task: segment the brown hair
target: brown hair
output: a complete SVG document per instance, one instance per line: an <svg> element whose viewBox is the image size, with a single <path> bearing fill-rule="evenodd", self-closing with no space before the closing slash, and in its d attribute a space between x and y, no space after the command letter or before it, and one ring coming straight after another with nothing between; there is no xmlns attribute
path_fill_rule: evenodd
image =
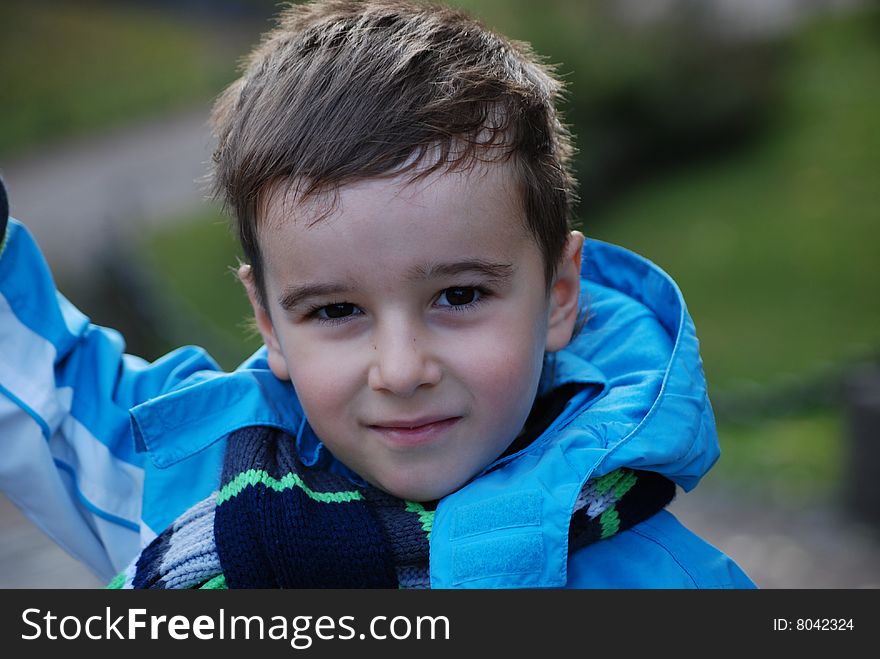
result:
<svg viewBox="0 0 880 659"><path fill-rule="evenodd" d="M575 183L570 167L573 150L570 135L556 109L563 86L525 43L509 40L491 31L459 10L408 0L327 0L286 7L277 18L277 25L263 36L244 64L243 75L216 100L212 119L218 143L213 159L214 190L234 217L245 258L251 265L261 303L266 307L264 272L258 241L260 208L269 187L280 180L294 183L301 198L338 189L344 183L410 172L414 180L442 168L464 169L481 160L512 160L528 226L544 256L547 285L552 280L570 229Z"/></svg>

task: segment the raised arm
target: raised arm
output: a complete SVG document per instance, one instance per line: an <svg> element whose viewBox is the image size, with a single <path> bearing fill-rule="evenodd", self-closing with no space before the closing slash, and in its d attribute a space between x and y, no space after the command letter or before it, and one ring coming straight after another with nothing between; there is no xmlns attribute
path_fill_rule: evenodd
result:
<svg viewBox="0 0 880 659"><path fill-rule="evenodd" d="M100 577L109 579L138 552L141 544L141 509L143 489L143 455L134 450L129 413L132 406L175 388L195 373L219 368L202 350L194 347L181 348L152 363L126 354L124 341L116 331L94 325L56 290L49 268L27 228L8 216L7 196L0 182L0 369L0 488L37 525L75 557L89 565Z"/></svg>

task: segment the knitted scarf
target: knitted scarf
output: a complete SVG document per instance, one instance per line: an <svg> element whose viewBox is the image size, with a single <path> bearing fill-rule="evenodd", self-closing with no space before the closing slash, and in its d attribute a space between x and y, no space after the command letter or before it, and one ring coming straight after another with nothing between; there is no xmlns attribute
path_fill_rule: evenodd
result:
<svg viewBox="0 0 880 659"><path fill-rule="evenodd" d="M372 486L357 486L344 476L304 465L296 454L294 438L282 431L271 427L247 427L228 437L220 489L188 510L143 550L139 557L111 582L110 588L429 588L429 543L434 512L415 502L400 500ZM570 526L569 544L572 551L609 537L636 524L664 508L674 496L675 484L659 474L622 468L585 483L577 499Z"/></svg>

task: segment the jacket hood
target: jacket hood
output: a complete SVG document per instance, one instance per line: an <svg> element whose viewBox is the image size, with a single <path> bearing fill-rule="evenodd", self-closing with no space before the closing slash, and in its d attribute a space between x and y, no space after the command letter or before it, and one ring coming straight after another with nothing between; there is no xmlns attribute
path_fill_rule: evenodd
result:
<svg viewBox="0 0 880 659"><path fill-rule="evenodd" d="M623 248L591 239L584 248L582 274L584 285L582 304L587 309L588 321L583 331L566 351L565 360L584 360L604 374L608 384L602 396L587 407L575 410L567 433L585 435L575 443L604 449L594 477L623 466L662 473L689 492L719 458L719 444L695 328L679 288L671 278L655 264Z"/></svg>

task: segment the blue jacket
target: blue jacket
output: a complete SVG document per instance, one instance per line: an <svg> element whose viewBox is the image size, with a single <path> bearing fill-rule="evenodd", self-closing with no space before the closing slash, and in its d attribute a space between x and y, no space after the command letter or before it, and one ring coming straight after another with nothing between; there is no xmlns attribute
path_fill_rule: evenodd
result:
<svg viewBox="0 0 880 659"><path fill-rule="evenodd" d="M693 325L675 282L652 263L620 247L588 239L583 253L583 300L589 319L585 328L544 373L540 386L544 392L570 382L581 386L562 412L530 446L491 465L476 479L438 503L431 539L430 571L432 587L519 588L750 588L755 586L731 559L687 530L666 510L622 533L569 554L568 528L576 497L586 479L625 467L661 472L688 492L719 458L719 447ZM346 472L311 431L290 384L277 380L268 369L262 348L231 374L222 371L201 348L183 347L152 363L124 353L124 340L114 331L94 325L57 292L44 260L25 227L12 219L0 261L0 487L39 526L69 552L108 580L181 512L217 488L226 435L235 429L254 424L278 426L296 436L304 462Z"/></svg>

